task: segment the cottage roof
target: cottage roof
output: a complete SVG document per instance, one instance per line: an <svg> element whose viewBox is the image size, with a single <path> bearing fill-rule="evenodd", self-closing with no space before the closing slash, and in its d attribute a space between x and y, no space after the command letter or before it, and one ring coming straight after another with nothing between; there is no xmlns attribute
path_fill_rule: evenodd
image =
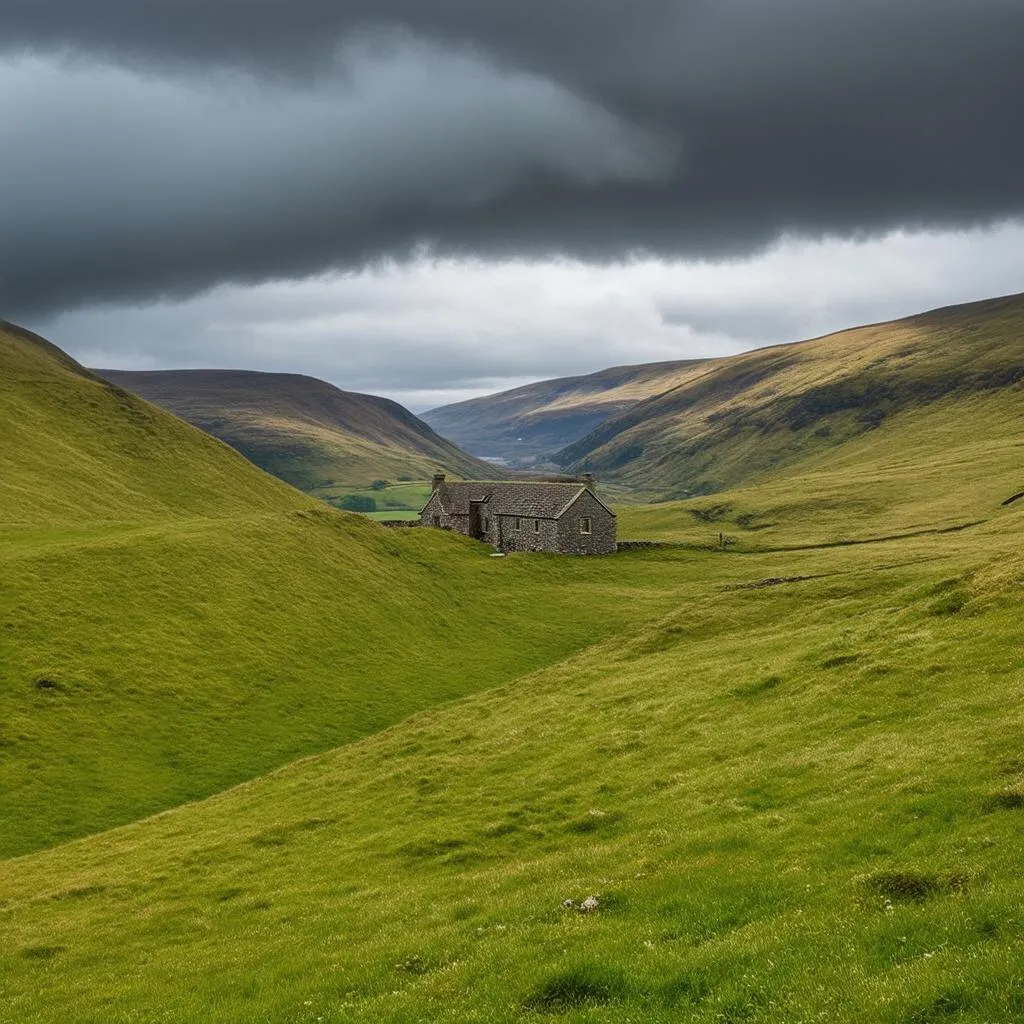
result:
<svg viewBox="0 0 1024 1024"><path fill-rule="evenodd" d="M491 514L520 516L530 518L558 519L583 491L590 491L586 484L580 483L517 481L463 481L439 484L438 492L444 511L450 515L468 515L472 501L489 501ZM601 502L611 515L615 514Z"/></svg>

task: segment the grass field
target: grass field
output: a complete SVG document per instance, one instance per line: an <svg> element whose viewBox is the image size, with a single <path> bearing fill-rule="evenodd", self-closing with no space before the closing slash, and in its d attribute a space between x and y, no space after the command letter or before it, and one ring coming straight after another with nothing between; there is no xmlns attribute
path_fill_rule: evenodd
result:
<svg viewBox="0 0 1024 1024"><path fill-rule="evenodd" d="M407 511L418 512L427 502L431 493L431 484L429 480L390 482L383 489L376 489L372 486L360 487L337 485L317 488L309 493L338 507L345 497L350 496L373 499L377 507L377 511L384 518L403 518L398 514L383 514Z"/></svg>
<svg viewBox="0 0 1024 1024"><path fill-rule="evenodd" d="M780 554L636 552L619 563L653 572L673 563L703 580L673 614L517 681L411 719L379 735L150 821L7 863L1 884L3 1021L82 1021L504 1021L558 1018L600 1021L1013 1021L1021 1015L1021 808L1024 804L1019 626L1022 611L1019 519L977 533L887 542L874 547ZM784 573L815 578L777 586L737 587ZM561 904L591 896L599 906L587 914Z"/></svg>
<svg viewBox="0 0 1024 1024"><path fill-rule="evenodd" d="M168 476L149 486L150 460L125 451L143 443L114 395L64 379L62 404L95 401L102 441L50 411L49 387L0 390L45 429L3 467L18 486L0 487L0 824L6 860L0 862L0 1023L511 1022L990 1024L1024 1020L1024 709L1024 554L1024 487L1018 406L995 395L934 402L755 486L680 503L620 508L620 535L673 542L605 558L507 557L439 531L391 530L311 503L171 420L154 421ZM64 481L81 459L43 458L56 439L92 448L80 477L89 515L72 515ZM239 499L203 490L219 474L236 474ZM185 512L161 505L172 484L182 491ZM720 531L738 542L716 549Z"/></svg>

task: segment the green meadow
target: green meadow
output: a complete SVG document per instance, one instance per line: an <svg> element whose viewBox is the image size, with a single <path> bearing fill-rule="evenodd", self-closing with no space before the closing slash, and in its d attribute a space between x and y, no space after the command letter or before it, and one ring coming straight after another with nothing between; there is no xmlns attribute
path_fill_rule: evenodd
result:
<svg viewBox="0 0 1024 1024"><path fill-rule="evenodd" d="M773 556L641 551L625 557L631 567L699 572L705 579L674 612L532 674L408 719L389 730L157 818L6 863L0 888L6 1021L124 1021L503 1021L544 1019L642 1021L1013 1021L1021 1015L1021 815L1024 811L1020 637L1023 567L1002 535L982 538L881 543L871 557ZM783 571L810 579L773 586L752 586ZM985 540L1005 553L996 563L975 560ZM575 909L593 895L597 909Z"/></svg>
<svg viewBox="0 0 1024 1024"><path fill-rule="evenodd" d="M375 488L371 486L357 487L334 485L317 489L311 492L316 497L336 505L347 496L370 498L376 503L378 512L409 510L418 512L430 498L431 486L429 479L424 481L382 481L386 486Z"/></svg>
<svg viewBox="0 0 1024 1024"><path fill-rule="evenodd" d="M447 533L385 529L300 496L200 434L8 335L7 365L36 356L31 373L0 375L0 408L46 429L22 434L24 452L0 452L0 873L0 1022L319 1024L323 1022L868 1022L874 1024L1010 1023L1024 1018L1024 656L1024 499L1003 504L1024 489L1018 392L912 409L838 447L727 492L669 504L619 507L621 537L663 542L606 558L504 557ZM72 410L91 401L99 432Z"/></svg>

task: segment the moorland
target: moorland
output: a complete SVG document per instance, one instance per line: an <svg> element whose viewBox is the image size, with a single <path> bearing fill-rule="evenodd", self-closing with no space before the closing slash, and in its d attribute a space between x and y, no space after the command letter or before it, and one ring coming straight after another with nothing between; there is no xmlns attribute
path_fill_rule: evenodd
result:
<svg viewBox="0 0 1024 1024"><path fill-rule="evenodd" d="M741 358L712 383L674 386L638 421L606 420L569 466L596 465L644 501L618 504L620 537L661 542L604 558L492 557L475 542L431 530L391 530L325 505L256 469L224 444L88 372L38 338L10 327L0 335L0 766L0 1022L372 1022L452 1021L1009 1022L1023 1017L1021 883L1024 795L1022 613L1024 302L1010 299Z"/></svg>

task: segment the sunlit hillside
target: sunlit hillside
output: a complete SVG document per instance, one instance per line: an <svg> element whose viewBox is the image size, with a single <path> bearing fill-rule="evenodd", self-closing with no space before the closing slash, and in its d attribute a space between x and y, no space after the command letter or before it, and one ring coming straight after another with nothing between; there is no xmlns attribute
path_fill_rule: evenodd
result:
<svg viewBox="0 0 1024 1024"><path fill-rule="evenodd" d="M644 400L701 375L704 360L684 360L611 368L587 375L542 381L511 390L438 408L423 414L423 418L441 433L478 455L503 458L521 465L547 462L554 453L584 436L614 415L622 413Z"/></svg>
<svg viewBox="0 0 1024 1024"><path fill-rule="evenodd" d="M682 497L775 479L780 470L826 466L831 458L843 459L844 446L886 426L889 444L900 445L909 459L922 438L920 434L900 443L900 429L917 430L921 413L934 410L937 430L957 421L979 442L1018 430L1024 377L1024 295L931 312L893 323L855 329L808 342L769 348L707 363L702 374L632 408L561 452L556 459L572 471L589 470L654 497ZM986 403L980 415L973 414L977 402Z"/></svg>

